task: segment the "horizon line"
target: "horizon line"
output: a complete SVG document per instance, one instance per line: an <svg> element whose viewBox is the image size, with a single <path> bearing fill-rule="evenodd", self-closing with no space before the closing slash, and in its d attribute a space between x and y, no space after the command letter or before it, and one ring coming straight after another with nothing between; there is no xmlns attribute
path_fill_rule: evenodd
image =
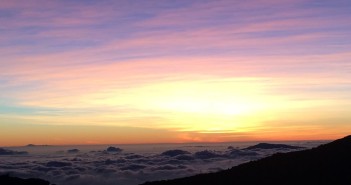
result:
<svg viewBox="0 0 351 185"><path fill-rule="evenodd" d="M306 139L308 140L301 139L297 139L295 140L249 140L233 141L213 142L209 141L207 142L175 142L155 143L113 143L115 144L107 143L105 144L101 143L97 144L66 144L68 145L62 144L32 144L32 143L25 145L2 146L0 146L0 148L22 147L53 147L60 146L58 147L73 146L94 146L113 145L111 146L120 145L158 145L177 144L214 144L219 143L217 144L224 143L251 143L258 142L256 143L269 142L300 142L319 141L333 141L338 139ZM29 145L33 145L34 146L29 146Z"/></svg>

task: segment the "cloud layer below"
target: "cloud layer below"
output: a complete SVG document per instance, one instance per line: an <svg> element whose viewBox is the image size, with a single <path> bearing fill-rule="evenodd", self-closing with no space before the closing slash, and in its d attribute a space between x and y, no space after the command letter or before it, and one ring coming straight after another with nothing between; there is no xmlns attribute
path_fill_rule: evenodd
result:
<svg viewBox="0 0 351 185"><path fill-rule="evenodd" d="M0 156L0 173L8 173L14 176L25 177L38 177L46 179L54 183L72 185L81 185L85 184L90 185L113 185L111 184L135 185L147 181L176 178L202 173L213 172L229 168L236 165L249 161L258 159L272 154L278 152L285 152L294 151L294 149L284 148L280 148L245 150L241 150L251 143L231 143L238 146L234 146L229 143L222 143L220 144L190 144L184 145L180 144L176 145L124 145L126 149L122 151L118 150L109 151L107 146L76 146L78 148L47 146L30 146L21 148L30 151L28 155L22 155L13 153ZM320 144L322 142L290 142L289 144L310 147ZM75 149L80 150L75 153L70 152ZM102 150L90 150L92 149L104 149ZM141 151L139 152L130 152L132 151Z"/></svg>

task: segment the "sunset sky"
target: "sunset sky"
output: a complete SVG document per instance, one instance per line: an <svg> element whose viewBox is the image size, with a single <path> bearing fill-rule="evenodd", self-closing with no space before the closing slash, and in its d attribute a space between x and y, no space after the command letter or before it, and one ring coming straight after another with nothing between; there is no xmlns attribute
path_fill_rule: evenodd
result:
<svg viewBox="0 0 351 185"><path fill-rule="evenodd" d="M60 144L149 143L191 142L209 142L259 140L334 139L351 133L351 1L345 0L151 0L84 0L78 1L64 0L58 1L36 0L0 0L0 146L9 146L30 144Z"/></svg>

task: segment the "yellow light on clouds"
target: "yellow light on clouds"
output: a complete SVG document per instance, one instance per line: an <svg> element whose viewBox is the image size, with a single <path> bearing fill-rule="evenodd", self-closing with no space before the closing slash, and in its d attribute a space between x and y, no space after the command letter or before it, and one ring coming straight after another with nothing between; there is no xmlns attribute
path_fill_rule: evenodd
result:
<svg viewBox="0 0 351 185"><path fill-rule="evenodd" d="M99 94L92 95L84 99L90 104L96 106L122 107L139 111L138 116L142 112L148 112L143 116L158 117L162 118L159 123L152 122L150 126L147 120L140 122L140 120L134 123L128 122L134 126L166 128L184 131L213 132L247 131L258 125L257 117L261 111L269 109L273 103L278 101L277 98L265 96L264 84L261 83L262 79L248 78L237 78L217 79L212 77L211 80L190 80L167 82L162 82L150 84L145 84L124 89L113 90ZM123 114L132 117L133 112ZM124 123L114 123L118 125ZM124 116L119 113L118 116Z"/></svg>

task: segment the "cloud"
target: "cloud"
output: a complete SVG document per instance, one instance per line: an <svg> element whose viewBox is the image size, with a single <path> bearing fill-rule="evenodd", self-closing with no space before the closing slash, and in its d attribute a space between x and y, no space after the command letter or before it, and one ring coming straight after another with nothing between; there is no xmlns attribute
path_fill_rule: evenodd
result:
<svg viewBox="0 0 351 185"><path fill-rule="evenodd" d="M111 147L111 146L107 148L106 151L109 152L121 152L122 150L122 149L115 147Z"/></svg>
<svg viewBox="0 0 351 185"><path fill-rule="evenodd" d="M259 155L259 154L253 151L249 151L234 149L230 149L230 151L228 153L229 156L234 157L249 156L255 156Z"/></svg>
<svg viewBox="0 0 351 185"><path fill-rule="evenodd" d="M78 149L70 149L66 151L68 152L67 153L75 154L80 152L80 150Z"/></svg>
<svg viewBox="0 0 351 185"><path fill-rule="evenodd" d="M114 173L117 171L114 169L102 167L99 167L94 170L96 173L104 174L104 175L112 173ZM132 170L133 168L133 166L128 167ZM133 170L137 170L139 168L134 167L135 169ZM130 169L125 169L128 170ZM127 168L126 166L125 168Z"/></svg>
<svg viewBox="0 0 351 185"><path fill-rule="evenodd" d="M147 167L144 165L134 164L130 164L126 166L121 168L120 169L124 171L125 170L138 171Z"/></svg>
<svg viewBox="0 0 351 185"><path fill-rule="evenodd" d="M14 151L2 148L0 148L0 155L25 155L29 153L25 151Z"/></svg>
<svg viewBox="0 0 351 185"><path fill-rule="evenodd" d="M190 152L182 150L170 150L166 151L160 154L162 155L172 157L180 155L189 154L190 154Z"/></svg>
<svg viewBox="0 0 351 185"><path fill-rule="evenodd" d="M0 131L2 146L11 141L28 142L27 132L36 133L39 139L54 143L61 138L61 143L86 141L84 135L94 142L102 136L95 133L104 133L104 138L112 138L96 141L100 143L109 143L117 141L140 142L140 137L144 135L145 142L170 141L215 141L262 137L248 132L255 131L270 138L274 129L293 130L297 133L315 130L314 134L320 135L322 130L350 130L349 112L341 107L350 107L350 46L348 42L350 31L348 2L324 1L316 5L310 2L290 0L285 1L269 0L248 2L244 1L168 1L131 3L127 1L79 2L34 0L25 2L15 1L0 1L0 49L2 56L0 63L0 123L11 122L10 126L3 124ZM38 176L47 178L59 184L137 184L145 180L176 177L222 169L277 151L246 151L240 150L214 151L208 150L187 152L177 149L150 155L138 154L125 154L116 148L117 154L105 151L89 153L71 151L69 155L64 152L55 154L55 158L34 156L17 158L18 152L0 149L0 155L11 155L12 159L5 158L0 165L0 171L9 171L22 176ZM340 127L322 125L320 120L332 120ZM254 118L250 115L246 117L243 111L258 112ZM46 124L70 125L45 127ZM117 127L99 127L101 125L112 125ZM83 133L78 135L73 130L79 130ZM272 121L276 114L282 116ZM86 124L99 126L87 128ZM310 122L311 116L318 121ZM180 132L169 132L170 128ZM236 120L237 116L246 118ZM265 124L256 125L255 121ZM206 112L200 116L197 112ZM252 111L245 108L254 107Z"/></svg>
<svg viewBox="0 0 351 185"><path fill-rule="evenodd" d="M124 158L127 159L139 159L144 157L144 156L136 154L130 154L132 155L128 155Z"/></svg>
<svg viewBox="0 0 351 185"><path fill-rule="evenodd" d="M47 162L46 166L49 167L61 167L72 166L72 163L68 162L56 161L49 161L51 162Z"/></svg>
<svg viewBox="0 0 351 185"><path fill-rule="evenodd" d="M194 155L196 158L203 159L207 159L216 158L223 157L223 155L219 154L218 153L214 151L204 150L205 151L200 151L195 153Z"/></svg>
<svg viewBox="0 0 351 185"><path fill-rule="evenodd" d="M128 162L124 159L119 159L115 160L107 159L107 161L106 159L104 163L107 165L114 164L122 164Z"/></svg>
<svg viewBox="0 0 351 185"><path fill-rule="evenodd" d="M194 160L195 158L193 156L189 155L177 155L175 158L178 160L184 161L183 160L187 161L190 160Z"/></svg>
<svg viewBox="0 0 351 185"><path fill-rule="evenodd" d="M224 146L221 149L204 145L200 147L195 146L189 147L185 146L181 146L161 152L153 151L148 153L138 152L130 153L127 149L116 154L102 151L92 152L77 148L80 152L75 154L65 152L59 154L54 152L45 154L35 155L14 156L8 157L4 156L0 165L0 173L9 173L14 176L25 177L23 178L39 177L48 180L53 183L71 185L92 185L96 184L105 185L121 184L126 185L135 185L148 181L177 178L193 175L200 173L214 172L229 168L251 160L255 160L274 153L279 152L279 150L266 150L252 151L242 150L237 147L228 148ZM312 147L314 143L305 143L306 146ZM186 147L188 151L180 149ZM294 150L286 150L285 152ZM38 149L35 146L34 150Z"/></svg>
<svg viewBox="0 0 351 185"><path fill-rule="evenodd" d="M81 114L94 113L105 120L93 120L94 124L101 123L124 123L129 122L119 119L108 120L101 112L132 112L138 110L136 114L152 109L152 105L138 103L148 98L148 93L187 82L209 81L228 82L236 78L250 77L256 81L254 85L267 87L268 91L253 94L272 94L282 96L278 103L291 97L298 99L303 95L320 100L332 98L340 101L334 104L340 105L348 94L347 88L349 83L349 55L338 55L349 51L345 40L349 34L348 12L344 2L321 2L318 6L302 1L284 1L285 3L274 1L240 2L223 1L207 2L159 2L152 4L145 2L136 4L125 2L93 2L82 4L75 2L50 2L37 1L29 3L1 2L1 21L2 33L0 37L2 56L0 74L1 92L0 98L8 101L4 107L30 107L38 114L43 116L38 119L28 116L23 119L33 122L55 120L59 123L79 123ZM67 119L52 119L52 115L45 117L48 113L57 114ZM157 113L150 122L167 114ZM235 82L224 87L244 86ZM134 101L127 96L142 97ZM315 79L312 86L306 79ZM318 106L328 107L329 102ZM151 84L155 84L154 88L147 88ZM221 88L222 92L233 93ZM331 92L325 98L325 91ZM340 86L334 83L343 81ZM309 101L309 105L317 103Z"/></svg>

